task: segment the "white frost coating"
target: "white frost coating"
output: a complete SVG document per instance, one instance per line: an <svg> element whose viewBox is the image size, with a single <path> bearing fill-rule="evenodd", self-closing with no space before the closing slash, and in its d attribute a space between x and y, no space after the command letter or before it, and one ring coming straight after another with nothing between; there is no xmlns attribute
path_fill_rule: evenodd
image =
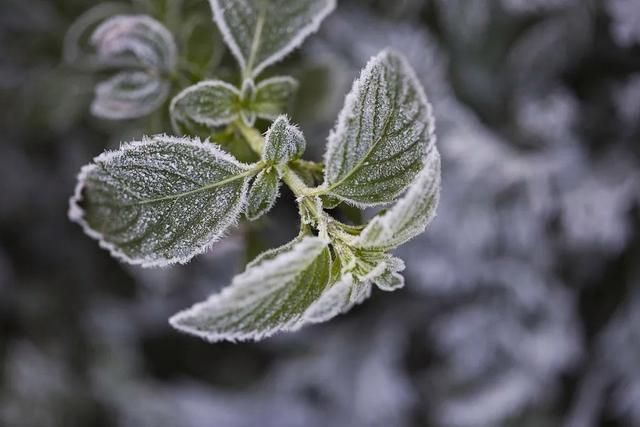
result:
<svg viewBox="0 0 640 427"><path fill-rule="evenodd" d="M92 163L82 167L74 193L70 200L69 219L80 224L85 232L115 257L129 263L146 267L188 262L192 257L205 251L222 236L226 229L236 222L244 205L251 168L210 143L192 139L158 135L142 140L124 144L119 150L108 151L96 157Z"/></svg>
<svg viewBox="0 0 640 427"><path fill-rule="evenodd" d="M327 286L331 275L331 261L327 243L316 237L307 237L287 247L276 256L251 265L244 272L233 279L231 285L209 299L173 316L170 320L171 325L177 329L200 337L212 342L216 341L257 340L268 337L279 331L292 331L302 326L301 320L309 307L320 297Z"/></svg>
<svg viewBox="0 0 640 427"><path fill-rule="evenodd" d="M372 206L391 202L404 191L423 167L425 157L435 145L434 122L431 106L412 68L401 54L386 49L371 59L364 68L348 94L334 130L329 135L325 157L325 181L321 188L333 196L359 207Z"/></svg>
<svg viewBox="0 0 640 427"><path fill-rule="evenodd" d="M232 122L238 116L238 110L240 93L237 88L230 84L219 80L209 80L200 82L185 89L173 98L170 107L170 113L173 127L176 128L178 122L183 122L186 120L191 120L199 124L212 127L217 127L225 125Z"/></svg>
<svg viewBox="0 0 640 427"><path fill-rule="evenodd" d="M137 118L147 115L162 105L170 90L169 83L145 72L139 71L126 71L117 74L111 78L98 84L95 89L95 96L91 106L91 113L97 117L114 120Z"/></svg>
<svg viewBox="0 0 640 427"><path fill-rule="evenodd" d="M161 23L146 15L119 15L106 20L96 29L91 38L91 43L95 46L99 58L105 63L111 65L129 64L133 58L140 64L167 72L175 68L177 60L177 51L176 44L172 35Z"/></svg>
<svg viewBox="0 0 640 427"><path fill-rule="evenodd" d="M441 180L440 157L435 145L429 154L424 168L409 188L406 194L390 209L383 214L374 218L351 244L356 247L374 250L388 250L399 246L414 237L422 233L435 216L439 200Z"/></svg>
<svg viewBox="0 0 640 427"><path fill-rule="evenodd" d="M209 0L215 21L226 43L237 60L246 77L255 77L266 67L279 61L303 42L305 38L316 31L325 17L335 9L336 0Z"/></svg>
<svg viewBox="0 0 640 427"><path fill-rule="evenodd" d="M349 297L353 283L353 277L350 273L346 273L342 278L323 293L305 312L301 320L301 325L312 323L321 323L329 320L336 316L349 310L351 306L349 302Z"/></svg>
<svg viewBox="0 0 640 427"><path fill-rule="evenodd" d="M297 80L288 76L275 76L262 81L256 86L256 91L255 96L252 102L252 107L258 117L268 120L274 120L281 114L286 112L299 85Z"/></svg>

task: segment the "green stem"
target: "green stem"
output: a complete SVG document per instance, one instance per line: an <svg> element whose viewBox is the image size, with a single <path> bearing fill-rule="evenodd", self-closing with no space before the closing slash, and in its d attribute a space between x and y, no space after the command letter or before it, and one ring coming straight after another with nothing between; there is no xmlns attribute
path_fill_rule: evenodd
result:
<svg viewBox="0 0 640 427"><path fill-rule="evenodd" d="M253 151L259 156L261 157L264 143L264 139L262 135L255 128L247 126L242 120L237 120L233 123L243 136L250 146Z"/></svg>

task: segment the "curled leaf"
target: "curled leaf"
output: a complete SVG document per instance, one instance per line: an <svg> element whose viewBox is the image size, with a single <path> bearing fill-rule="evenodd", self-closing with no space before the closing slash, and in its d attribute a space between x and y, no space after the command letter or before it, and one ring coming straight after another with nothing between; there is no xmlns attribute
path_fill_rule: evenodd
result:
<svg viewBox="0 0 640 427"><path fill-rule="evenodd" d="M157 70L167 72L174 69L177 61L177 49L173 36L161 23L146 15L117 15L103 22L95 31L92 36L91 41L95 47L99 58L103 63L110 65L142 65Z"/></svg>
<svg viewBox="0 0 640 427"><path fill-rule="evenodd" d="M95 89L95 96L91 106L91 113L98 117L115 120L136 118L147 115L162 105L168 94L169 90L169 83L141 71L126 71L117 74L109 79L98 84Z"/></svg>
<svg viewBox="0 0 640 427"><path fill-rule="evenodd" d="M225 230L237 220L244 204L249 178L254 171L211 144L185 138L156 136L124 145L119 150L105 152L81 170L75 192L70 201L70 219L80 224L88 235L96 239L116 257L130 263L145 266L162 266L178 262L184 263L205 250L223 234Z"/></svg>
<svg viewBox="0 0 640 427"><path fill-rule="evenodd" d="M218 294L212 295L209 299L173 316L170 320L171 325L184 332L199 336L209 341L259 340L280 331L289 331L297 329L303 325L304 314L322 294L327 287L331 276L331 258L327 243L316 237L305 237L274 255L248 266L245 272L235 277L230 285Z"/></svg>
<svg viewBox="0 0 640 427"><path fill-rule="evenodd" d="M387 49L371 59L355 82L347 97L335 128L329 136L325 162L325 182L323 186L325 192L354 205L363 207L392 202L408 186L423 167L426 155L435 144L434 123L431 107L414 72L403 56Z"/></svg>

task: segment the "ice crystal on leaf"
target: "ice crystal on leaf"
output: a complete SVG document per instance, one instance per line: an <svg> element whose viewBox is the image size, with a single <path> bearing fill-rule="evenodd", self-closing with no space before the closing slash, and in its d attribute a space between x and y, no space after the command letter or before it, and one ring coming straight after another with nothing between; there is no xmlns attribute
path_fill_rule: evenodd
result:
<svg viewBox="0 0 640 427"><path fill-rule="evenodd" d="M203 125L214 127L225 125L232 122L236 118L239 111L239 101L240 93L237 88L225 82L217 80L211 80L201 82L185 89L172 100L170 108L171 117L174 128L183 123L191 121Z"/></svg>
<svg viewBox="0 0 640 427"><path fill-rule="evenodd" d="M162 136L157 136L124 145L118 150L104 153L80 171L75 194L70 203L70 219L80 223L89 235L99 240L101 245L117 257L128 262L145 266L160 266L178 262L183 263L200 253L221 236L230 225L235 222L243 207L251 169L208 142Z"/></svg>
<svg viewBox="0 0 640 427"><path fill-rule="evenodd" d="M265 161L273 164L286 163L292 160L299 158L304 152L306 145L305 139L301 131L296 127L290 124L286 116L281 116L275 120L267 132L262 156Z"/></svg>
<svg viewBox="0 0 640 427"><path fill-rule="evenodd" d="M275 168L269 168L260 172L252 184L247 197L246 215L249 220L256 220L270 210L274 205L279 193L280 180Z"/></svg>

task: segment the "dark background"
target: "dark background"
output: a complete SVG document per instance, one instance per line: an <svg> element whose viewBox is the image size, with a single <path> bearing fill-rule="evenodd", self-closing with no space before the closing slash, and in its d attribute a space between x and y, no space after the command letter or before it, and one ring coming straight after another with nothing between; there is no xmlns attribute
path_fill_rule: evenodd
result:
<svg viewBox="0 0 640 427"><path fill-rule="evenodd" d="M166 106L145 119L113 122L92 118L89 109L94 87L106 74L63 60L64 33L78 16L95 5L89 0L0 0L0 426L6 427L413 426L640 426L640 169L640 3L636 0L518 0L344 1L302 48L273 70L298 77L302 85L291 115L306 133L309 156L317 158L354 77L370 56L389 45L408 55L436 111L438 142L443 158L443 191L437 218L425 234L398 250L407 263L407 287L390 295L377 290L369 301L331 322L256 343L211 344L177 333L166 323L169 316L220 289L259 251L285 241L297 232L296 212L289 194L284 196L266 221L241 225L208 253L184 267L143 271L117 262L66 218L67 205L79 168L105 149L150 133L170 132ZM195 45L202 56L215 55L217 66L206 74L233 80L235 65L211 22ZM181 31L169 0L135 0L123 10L150 14L174 31ZM211 16L206 0L184 0L183 16Z"/></svg>

